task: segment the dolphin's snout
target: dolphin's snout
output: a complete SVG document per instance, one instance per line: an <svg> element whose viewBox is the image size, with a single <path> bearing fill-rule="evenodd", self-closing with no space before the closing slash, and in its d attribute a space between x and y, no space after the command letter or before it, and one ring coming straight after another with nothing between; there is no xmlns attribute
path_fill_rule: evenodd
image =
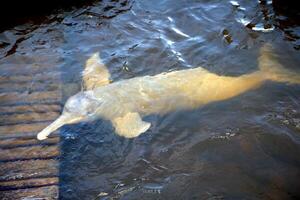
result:
<svg viewBox="0 0 300 200"><path fill-rule="evenodd" d="M39 133L38 132L37 138L38 140L42 140L47 139L48 136L53 132L64 125L67 124L68 118L63 115L62 115L51 124L44 129Z"/></svg>
<svg viewBox="0 0 300 200"><path fill-rule="evenodd" d="M51 133L46 133L42 131L37 135L37 139L40 140L44 140L48 138L46 135L49 135Z"/></svg>
<svg viewBox="0 0 300 200"><path fill-rule="evenodd" d="M84 117L79 117L73 116L69 114L63 114L51 124L40 132L39 134L38 132L37 138L38 140L42 140L47 139L47 138L50 134L58 129L63 126L63 125L76 123L82 120L83 118Z"/></svg>

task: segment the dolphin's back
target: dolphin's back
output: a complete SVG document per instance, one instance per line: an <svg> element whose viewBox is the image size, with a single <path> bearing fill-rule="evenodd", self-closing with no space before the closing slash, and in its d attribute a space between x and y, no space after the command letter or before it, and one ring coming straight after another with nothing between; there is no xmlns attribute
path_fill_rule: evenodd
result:
<svg viewBox="0 0 300 200"><path fill-rule="evenodd" d="M202 68L198 66L198 68L191 69L159 74L154 76L150 76L138 77L117 82L109 85L104 88L99 88L96 92L98 91L99 95L104 93L109 94L110 98L115 99L108 102L117 102L122 107L116 108L117 105L113 105L113 107L122 111L128 110L132 112L137 112L146 115L154 113L159 113L161 114L178 109L194 108L195 106L199 106L207 94L207 90L205 82L217 79L218 75L213 74Z"/></svg>

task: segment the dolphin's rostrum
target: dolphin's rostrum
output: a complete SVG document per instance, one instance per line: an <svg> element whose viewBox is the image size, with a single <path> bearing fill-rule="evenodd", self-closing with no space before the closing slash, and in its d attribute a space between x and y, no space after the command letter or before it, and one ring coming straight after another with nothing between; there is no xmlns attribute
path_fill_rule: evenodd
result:
<svg viewBox="0 0 300 200"><path fill-rule="evenodd" d="M237 77L221 76L210 72L200 67L160 74L153 76L148 76L138 77L113 83L110 83L110 76L109 72L101 60L98 53L94 54L87 62L83 75L83 91L69 98L66 103L63 112L60 117L38 134L37 137L40 140L46 139L50 133L64 125L101 118L111 121L117 134L129 138L135 137L148 130L151 125L150 123L142 120L142 117L151 114L162 114L176 110L180 110L193 109L209 103L228 99L258 87L268 80L296 84L300 84L300 76L285 69L276 61L275 57L272 53L270 45L265 45L261 48L259 59L258 57L259 70L255 72Z"/></svg>

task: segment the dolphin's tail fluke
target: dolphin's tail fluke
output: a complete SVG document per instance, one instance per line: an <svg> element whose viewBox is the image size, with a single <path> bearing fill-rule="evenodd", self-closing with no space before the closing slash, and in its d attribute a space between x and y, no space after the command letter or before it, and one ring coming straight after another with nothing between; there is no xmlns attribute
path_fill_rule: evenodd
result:
<svg viewBox="0 0 300 200"><path fill-rule="evenodd" d="M271 80L277 82L283 82L291 84L300 84L300 77L299 73L292 71L289 70L283 67L278 61L278 60L277 56L273 53L271 44L265 44L260 50L260 55L258 61L259 68L261 72L263 72L264 77L268 80Z"/></svg>

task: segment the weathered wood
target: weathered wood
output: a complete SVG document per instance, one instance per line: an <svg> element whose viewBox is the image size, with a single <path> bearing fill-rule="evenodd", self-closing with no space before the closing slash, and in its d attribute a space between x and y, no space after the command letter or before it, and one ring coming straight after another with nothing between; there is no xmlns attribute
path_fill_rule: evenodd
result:
<svg viewBox="0 0 300 200"><path fill-rule="evenodd" d="M13 133L6 135L1 135L0 133L0 138L1 140L15 138L25 138L36 139L37 133L39 132L27 132L29 133L23 132L25 133ZM56 131L52 133L51 134L49 137L50 138L58 137L59 135L59 131Z"/></svg>
<svg viewBox="0 0 300 200"><path fill-rule="evenodd" d="M58 199L58 187L55 185L51 186L49 186L33 188L20 189L16 190L1 191L1 194L2 200L14 200L21 199L26 200L24 199L31 200L53 200Z"/></svg>
<svg viewBox="0 0 300 200"><path fill-rule="evenodd" d="M40 159L45 159L54 158L59 156L59 150L58 146L54 145L55 146L38 146L22 147L14 148L13 151L10 149L2 149L1 152L0 157L0 161L5 162L13 161L18 160Z"/></svg>
<svg viewBox="0 0 300 200"><path fill-rule="evenodd" d="M38 122L40 123L28 124L22 124L12 125L0 126L0 136L6 136L12 134L17 134L19 135L25 133L30 133L34 132L36 133L40 131L48 125L51 123L49 122Z"/></svg>
<svg viewBox="0 0 300 200"><path fill-rule="evenodd" d="M0 72L1 74L6 73L6 74L23 75L31 75L37 73L50 72L54 70L57 66L53 66L44 64L42 65L24 64L14 64L16 63L11 64L5 63L6 64L1 64Z"/></svg>
<svg viewBox="0 0 300 200"><path fill-rule="evenodd" d="M5 125L24 124L24 123L29 124L36 122L43 122L52 121L56 119L60 114L61 113L55 112L48 112L46 113L34 113L18 114L4 115L0 115L0 126Z"/></svg>
<svg viewBox="0 0 300 200"><path fill-rule="evenodd" d="M58 143L59 141L59 137L48 138L47 140L42 141L38 141L34 134L34 138L21 137L17 137L2 139L0 141L0 149L10 149L18 147L32 146L43 145L53 145Z"/></svg>
<svg viewBox="0 0 300 200"><path fill-rule="evenodd" d="M58 83L54 81L50 82L51 81L43 82L38 82L32 81L32 83L30 84L25 84L21 82L11 83L0 83L0 91L1 93L8 92L6 93L13 92L18 92L29 91L33 92L44 91L50 91L61 90L61 88L62 86Z"/></svg>
<svg viewBox="0 0 300 200"><path fill-rule="evenodd" d="M46 105L42 104L35 104L33 105L29 105L11 106L0 106L0 114L18 114L34 112L36 113L53 112L60 112L61 110L61 105L55 104Z"/></svg>
<svg viewBox="0 0 300 200"><path fill-rule="evenodd" d="M0 96L0 105L13 105L19 103L31 103L44 102L42 103L49 102L59 102L61 99L62 98L61 93L60 91L46 91L44 92L36 92L30 93L26 92L22 93L17 92L5 93L1 93Z"/></svg>
<svg viewBox="0 0 300 200"><path fill-rule="evenodd" d="M57 135L57 131L51 134L50 138L44 141L38 141L36 138L37 133L47 126L60 115L63 86L60 79L61 73L57 71L59 67L56 63L58 56L54 54L37 56L32 57L15 54L12 51L11 55L0 59L0 143L0 199L10 199L14 200L19 199L58 199L59 170L58 166L59 152L59 138ZM15 43L25 41L27 38L23 36Z"/></svg>
<svg viewBox="0 0 300 200"><path fill-rule="evenodd" d="M54 185L58 185L58 178L56 177L50 177L48 178L37 178L22 180L3 181L0 182L0 191L3 190L9 190L20 189L38 187Z"/></svg>
<svg viewBox="0 0 300 200"><path fill-rule="evenodd" d="M51 177L55 177L58 176L58 165L57 160L53 159L48 159L46 160L27 160L23 161L7 162L1 164L0 166L0 170L3 175L0 176L0 184L1 186L1 182L6 181L17 180L35 178Z"/></svg>
<svg viewBox="0 0 300 200"><path fill-rule="evenodd" d="M32 74L28 75L13 75L7 76L1 75L0 78L0 83L23 83L30 84L33 82L46 82L50 80L52 81L56 81L55 80L59 82L60 78L60 73L58 72L45 72L41 73L35 73L33 76Z"/></svg>

